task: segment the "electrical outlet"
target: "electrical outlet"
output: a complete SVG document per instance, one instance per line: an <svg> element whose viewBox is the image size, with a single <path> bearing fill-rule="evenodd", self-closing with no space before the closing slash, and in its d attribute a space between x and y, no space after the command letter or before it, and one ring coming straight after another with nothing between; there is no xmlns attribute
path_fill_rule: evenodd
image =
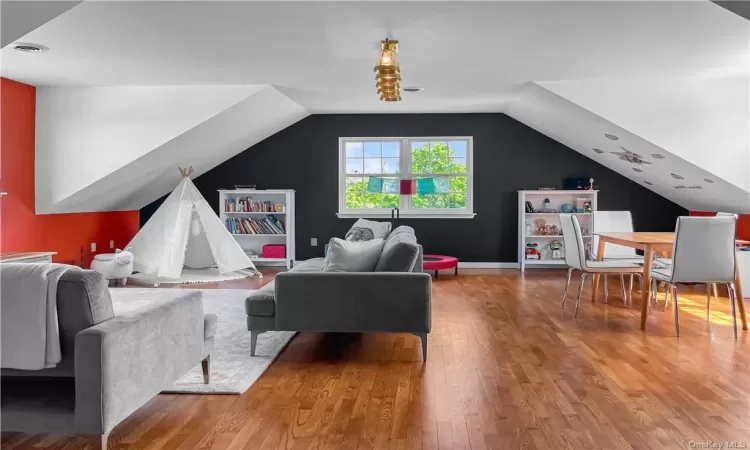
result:
<svg viewBox="0 0 750 450"><path fill-rule="evenodd" d="M94 242L92 242L90 248L91 248L91 252L96 252L96 243Z"/></svg>
<svg viewBox="0 0 750 450"><path fill-rule="evenodd" d="M114 244L114 240L110 240L109 243L109 247L110 249L114 249L115 248Z"/></svg>
<svg viewBox="0 0 750 450"><path fill-rule="evenodd" d="M311 246L315 247L316 245L317 247L318 243L317 238L311 238Z"/></svg>

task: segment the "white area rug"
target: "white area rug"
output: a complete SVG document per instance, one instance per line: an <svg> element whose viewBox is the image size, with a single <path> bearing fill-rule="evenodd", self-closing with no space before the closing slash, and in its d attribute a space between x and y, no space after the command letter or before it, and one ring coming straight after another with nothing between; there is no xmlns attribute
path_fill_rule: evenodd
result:
<svg viewBox="0 0 750 450"><path fill-rule="evenodd" d="M128 280L136 284L150 286L157 286L161 284L206 283L235 280L245 278L256 274L250 270L243 270L221 274L216 268L200 269L193 269L185 267L180 278L176 279L166 278L159 278L139 273L130 276Z"/></svg>
<svg viewBox="0 0 750 450"><path fill-rule="evenodd" d="M246 327L246 316L243 302L251 290L213 289L195 290L202 292L204 312L217 314L218 320L214 349L211 359L211 383L204 385L200 363L164 392L218 394L240 394L246 391L262 374L284 348L296 333L292 332L267 332L258 336L256 356L250 356L250 333ZM111 288L111 292L116 315L136 310L154 301L177 296L194 290L188 289Z"/></svg>

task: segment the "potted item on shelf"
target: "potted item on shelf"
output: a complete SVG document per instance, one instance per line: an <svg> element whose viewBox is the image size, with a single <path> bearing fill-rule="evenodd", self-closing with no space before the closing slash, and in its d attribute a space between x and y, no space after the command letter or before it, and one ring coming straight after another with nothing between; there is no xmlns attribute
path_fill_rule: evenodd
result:
<svg viewBox="0 0 750 450"><path fill-rule="evenodd" d="M528 243L526 244L525 255L525 259L530 260L539 260L541 259L541 255L538 249L538 244L534 243Z"/></svg>

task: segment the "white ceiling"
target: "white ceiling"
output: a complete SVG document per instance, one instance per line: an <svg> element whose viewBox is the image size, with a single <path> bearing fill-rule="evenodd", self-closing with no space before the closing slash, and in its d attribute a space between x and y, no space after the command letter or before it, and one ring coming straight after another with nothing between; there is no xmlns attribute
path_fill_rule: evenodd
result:
<svg viewBox="0 0 750 450"><path fill-rule="evenodd" d="M746 20L708 1L668 2L388 2L257 2L181 1L111 2L84 2L22 38L52 48L48 53L31 55L3 49L2 76L35 85L63 85L86 86L119 85L270 84L311 112L468 112L501 111L513 97L514 88L526 82L677 73L721 67L747 72L748 29ZM423 86L426 92L411 96L399 104L385 104L376 99L373 68L381 39L388 37L402 41L399 54L405 85Z"/></svg>
<svg viewBox="0 0 750 450"><path fill-rule="evenodd" d="M211 135L224 124L228 142L204 141L203 148L217 142L212 152L206 152L201 172L310 113L505 112L643 185L629 167L588 151L603 128L615 127L641 148L652 146L670 153L685 172L716 179L710 193L676 190L669 179L646 187L690 209L750 210L746 189L729 175L736 160L727 153L723 159L682 158L685 143L695 143L692 153L712 143L712 152L724 152L721 142L734 143L729 151L750 153L744 127L732 126L729 136L713 139L715 132L688 121L674 122L667 117L676 108L701 109L709 99L713 124L736 121L735 109L722 107L733 96L731 88L719 99L695 83L675 84L657 100L667 105L677 98L680 106L650 109L655 97L640 91L645 107L621 109L615 104L603 105L585 91L592 82L606 98L627 99L629 90L642 89L631 80L667 80L688 76L703 77L729 76L750 82L750 22L708 1L687 1L367 2L137 1L89 1L76 5L20 39L50 47L45 54L24 54L7 47L0 50L0 75L37 86L62 87L133 86L266 86L261 95L236 99L239 105L197 127ZM184 162L186 155L174 144L153 147L133 162L107 168L107 173L47 210L53 212L140 207L167 192L169 185L160 168L145 169L152 159L165 167ZM374 65L382 38L401 40L399 55L404 85L422 86L424 93L406 94L403 103L381 103L375 94ZM537 82L554 92L535 86L546 93L541 101L528 93L529 82ZM266 119L257 113L278 105L277 115ZM106 140L92 144L105 152L114 147ZM647 136L629 129L635 122ZM4 13L3 27L15 19ZM126 140L118 146L132 148Z"/></svg>

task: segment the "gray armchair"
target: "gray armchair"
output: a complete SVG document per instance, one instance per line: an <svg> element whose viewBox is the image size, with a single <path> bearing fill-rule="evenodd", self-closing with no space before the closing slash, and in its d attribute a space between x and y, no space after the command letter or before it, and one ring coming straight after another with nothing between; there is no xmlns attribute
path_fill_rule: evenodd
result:
<svg viewBox="0 0 750 450"><path fill-rule="evenodd" d="M2 431L96 435L96 440L105 449L108 435L113 428L198 363L203 361L204 379L208 383L210 355L213 345L216 315L204 315L200 292L178 294L127 314L114 316L106 280L98 272L76 269L71 269L63 275L58 286L57 299L63 361L56 367L37 371L2 370Z"/></svg>

